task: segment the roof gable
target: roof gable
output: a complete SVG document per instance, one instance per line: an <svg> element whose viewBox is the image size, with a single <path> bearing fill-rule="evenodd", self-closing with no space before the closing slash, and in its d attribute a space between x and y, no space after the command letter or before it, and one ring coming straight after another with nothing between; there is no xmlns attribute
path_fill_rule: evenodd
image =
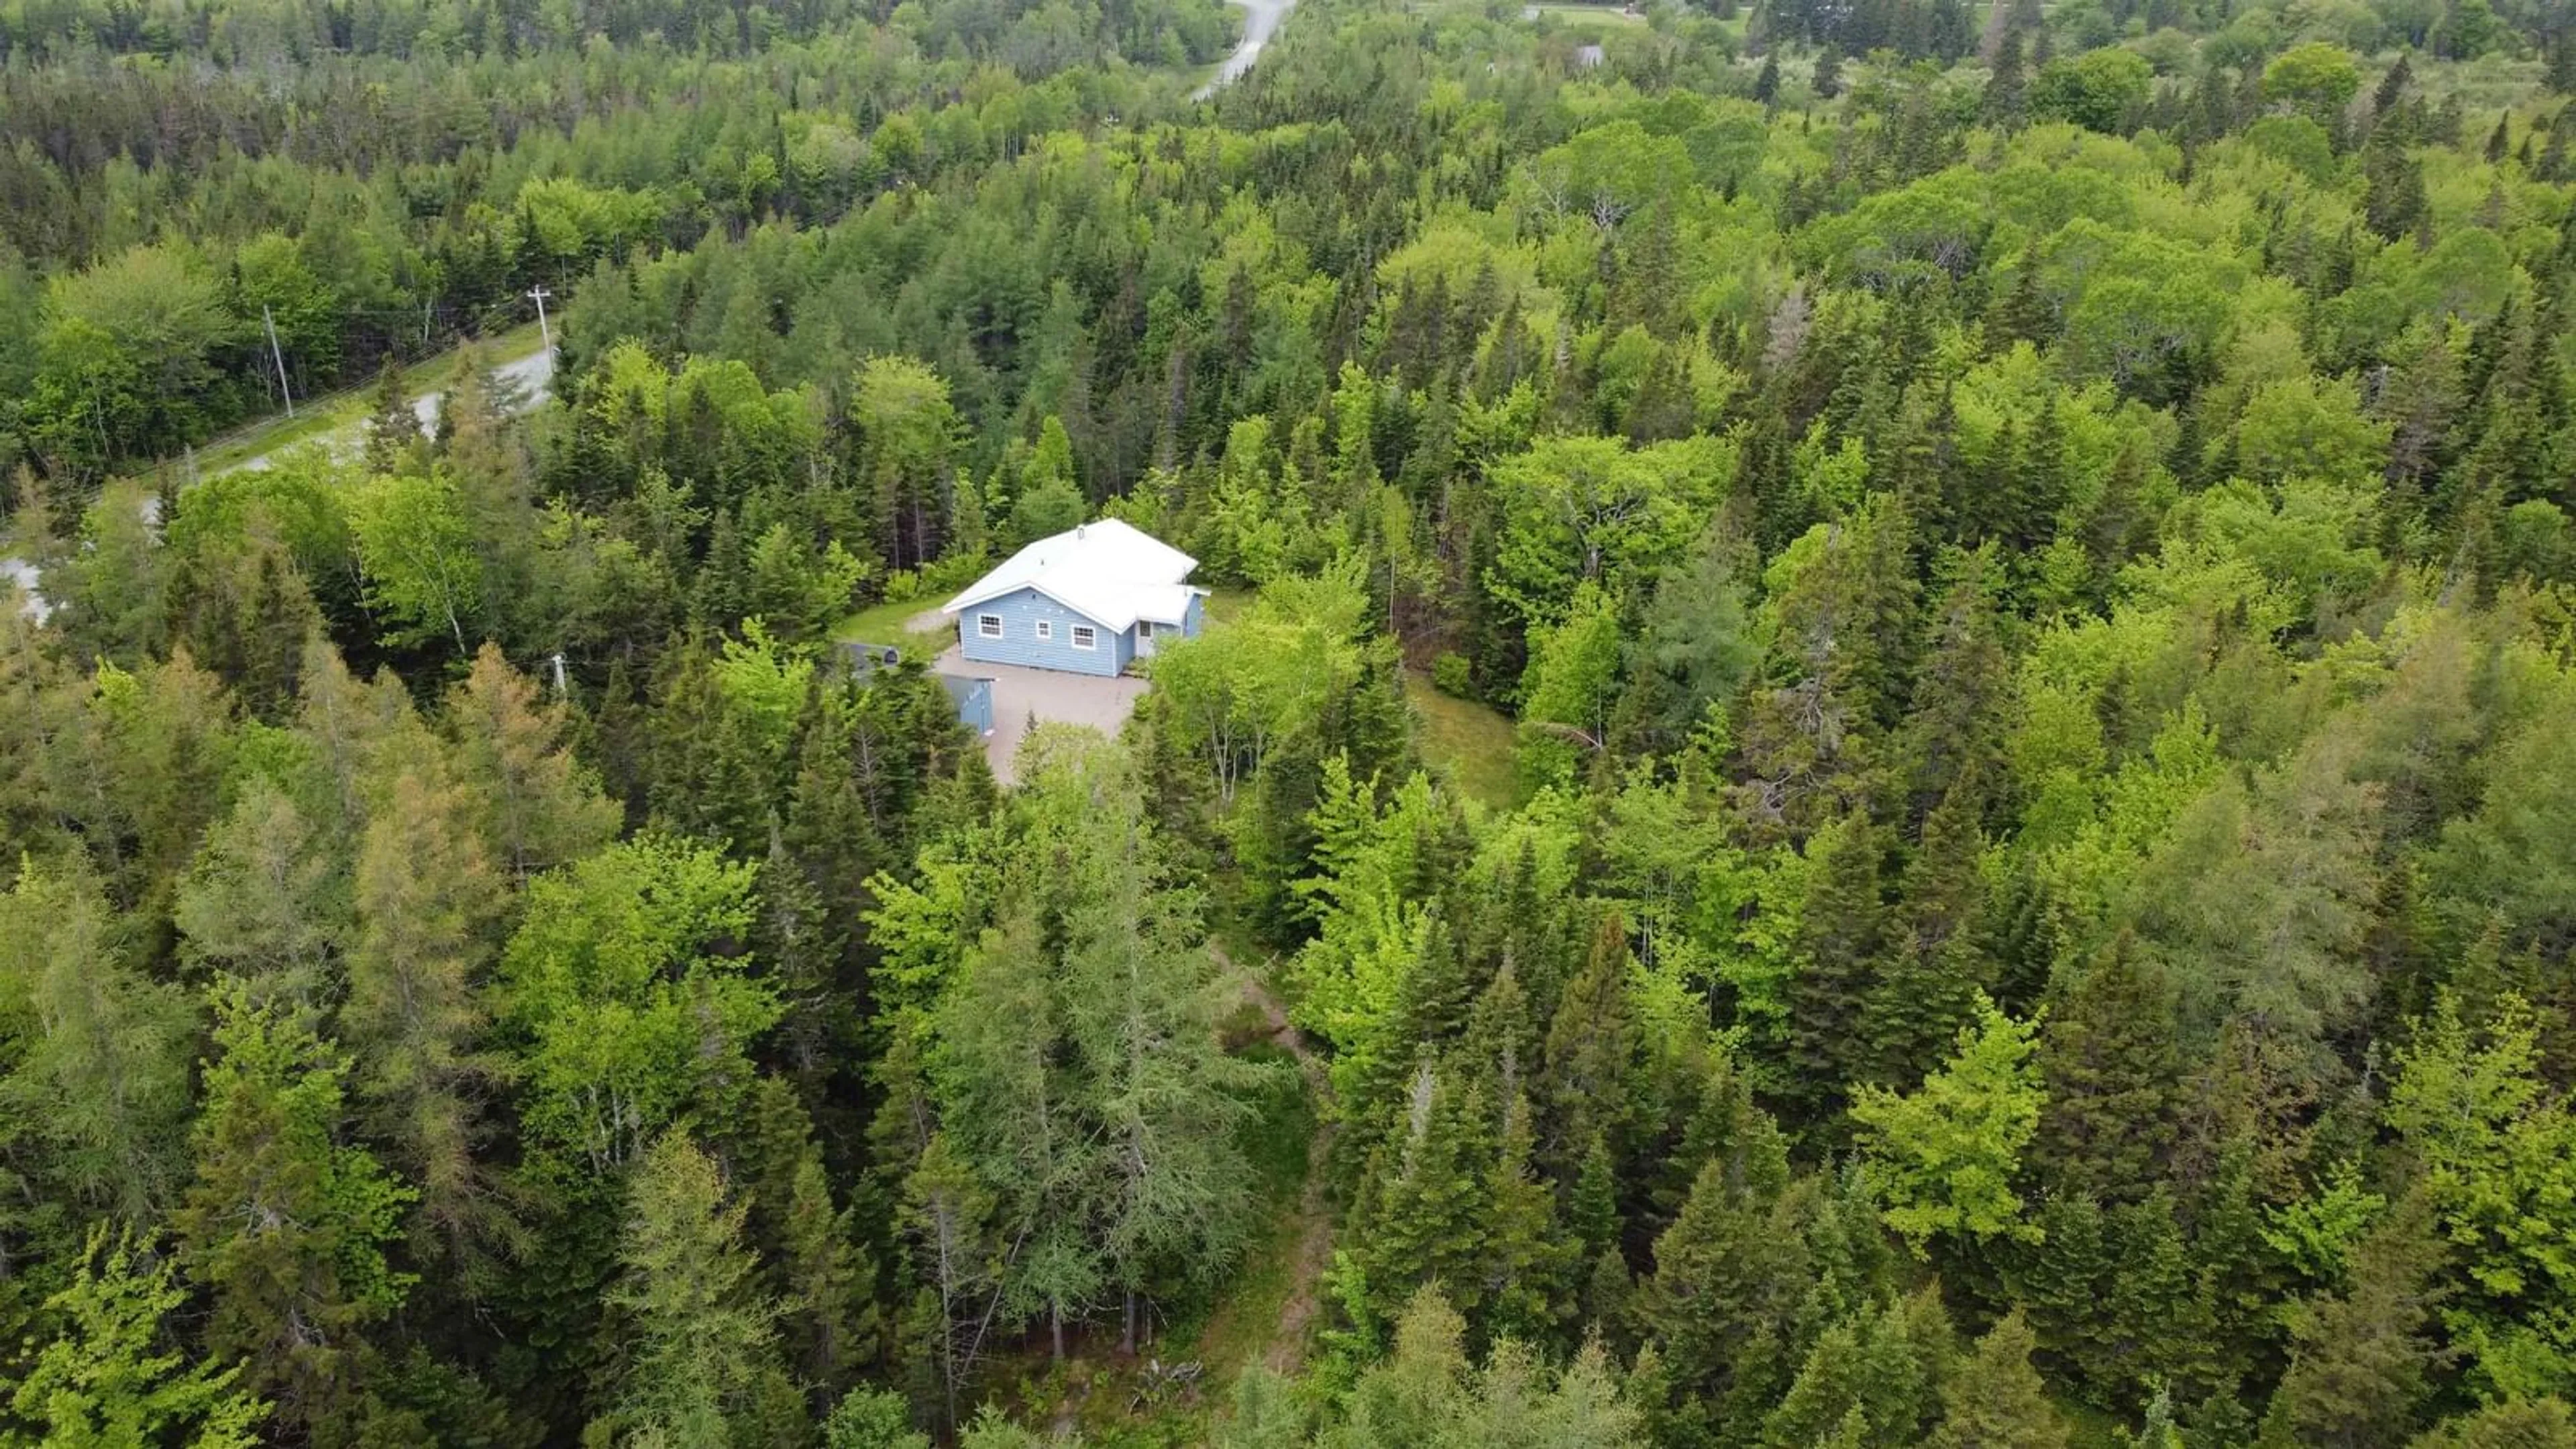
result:
<svg viewBox="0 0 2576 1449"><path fill-rule="evenodd" d="M1184 582L1195 567L1194 559L1119 520L1108 518L1030 543L943 605L948 615L1023 588L1032 588L1109 628L1124 630L1140 618L1179 623L1195 590Z"/></svg>

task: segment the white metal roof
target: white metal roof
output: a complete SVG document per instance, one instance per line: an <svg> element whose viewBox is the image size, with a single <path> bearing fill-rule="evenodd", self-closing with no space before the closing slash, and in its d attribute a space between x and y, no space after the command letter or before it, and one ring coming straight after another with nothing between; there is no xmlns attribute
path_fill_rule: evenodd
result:
<svg viewBox="0 0 2576 1449"><path fill-rule="evenodd" d="M942 607L947 615L1025 588L1033 588L1110 629L1124 631L1140 619L1180 625L1192 596L1205 592L1184 582L1195 567L1194 559L1123 522L1106 518L1026 545Z"/></svg>

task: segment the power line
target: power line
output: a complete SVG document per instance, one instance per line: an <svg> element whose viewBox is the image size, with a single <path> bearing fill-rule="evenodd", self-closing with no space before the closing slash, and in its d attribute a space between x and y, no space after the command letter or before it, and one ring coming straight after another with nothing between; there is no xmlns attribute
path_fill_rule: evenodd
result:
<svg viewBox="0 0 2576 1449"><path fill-rule="evenodd" d="M279 382L287 419L292 420L295 415L293 398L270 305L263 303L263 319L272 348L272 356L277 368Z"/></svg>

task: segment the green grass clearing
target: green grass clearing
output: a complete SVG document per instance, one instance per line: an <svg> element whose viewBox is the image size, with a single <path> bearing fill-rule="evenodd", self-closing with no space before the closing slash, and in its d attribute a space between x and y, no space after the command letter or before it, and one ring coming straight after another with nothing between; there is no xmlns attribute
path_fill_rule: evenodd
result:
<svg viewBox="0 0 2576 1449"><path fill-rule="evenodd" d="M1212 589L1204 604L1204 625L1213 626L1234 622L1246 611L1257 597L1258 590L1239 587L1221 587Z"/></svg>
<svg viewBox="0 0 2576 1449"><path fill-rule="evenodd" d="M1408 669L1405 678L1406 698L1420 721L1419 742L1426 761L1464 795L1497 810L1508 809L1517 801L1518 787L1514 758L1515 727L1509 719L1485 705L1448 696L1434 687L1426 674Z"/></svg>
<svg viewBox="0 0 2576 1449"><path fill-rule="evenodd" d="M943 622L929 630L913 631L908 624L920 615L936 613L941 600L918 595L904 600L878 602L854 612L833 629L834 637L840 640L895 645L906 648L909 653L937 653L953 640L953 631Z"/></svg>
<svg viewBox="0 0 2576 1449"><path fill-rule="evenodd" d="M1507 809L1517 802L1518 786L1513 753L1515 727L1508 718L1487 706L1441 694L1425 672L1406 670L1404 685L1406 697L1419 720L1418 737L1425 760L1464 794L1495 809ZM1205 603L1206 623L1212 629L1238 620L1259 596L1256 588L1214 588Z"/></svg>

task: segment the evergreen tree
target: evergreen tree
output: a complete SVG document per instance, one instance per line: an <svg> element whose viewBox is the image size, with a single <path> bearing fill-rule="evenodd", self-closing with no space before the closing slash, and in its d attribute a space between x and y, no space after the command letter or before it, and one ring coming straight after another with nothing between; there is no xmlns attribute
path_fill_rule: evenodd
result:
<svg viewBox="0 0 2576 1449"><path fill-rule="evenodd" d="M2104 1215L2097 1201L2078 1195L2054 1195L2039 1204L2034 1216L2039 1237L2020 1252L2009 1276L2014 1302L2028 1315L2037 1347L2047 1355L2052 1371L2080 1378L2090 1387L2099 1356L2098 1345L2109 1333L2105 1319L2115 1267L2115 1247L2106 1240Z"/></svg>
<svg viewBox="0 0 2576 1449"><path fill-rule="evenodd" d="M2206 1381L2218 1362L2209 1350L2216 1319L2171 1204L2161 1188L2146 1200L2115 1207L2104 1216L2105 1234L2113 1252L2113 1275L2101 1307L2106 1332L2090 1368L2097 1384L2125 1408L2147 1401L2160 1383Z"/></svg>
<svg viewBox="0 0 2576 1449"><path fill-rule="evenodd" d="M2576 1416L2564 1400L2554 1397L2508 1399L2450 1418L2413 1442L2412 1449L2576 1449Z"/></svg>
<svg viewBox="0 0 2576 1449"><path fill-rule="evenodd" d="M2362 154L2365 183L2363 206L2365 220L2374 232L2391 241L2410 235L2427 215L2429 207L2421 163L2409 155L2392 131L2384 127L2375 133Z"/></svg>
<svg viewBox="0 0 2576 1449"><path fill-rule="evenodd" d="M1620 1225L1617 1174L1605 1138L1597 1131L1590 1139L1569 1196L1566 1224L1589 1252L1595 1253L1616 1247Z"/></svg>
<svg viewBox="0 0 2576 1449"><path fill-rule="evenodd" d="M117 918L80 856L60 867L22 859L17 881L0 904L0 989L0 1043L4 1043L6 1132L26 1185L61 1205L144 1224L166 1209L185 1172L184 1144L189 1102L188 1048L197 1028L185 994L128 964Z"/></svg>
<svg viewBox="0 0 2576 1449"><path fill-rule="evenodd" d="M1368 1191L1366 1281L1387 1316L1416 1289L1433 1281L1454 1286L1469 1311L1479 1308L1489 1279L1482 1270L1494 1197L1486 1163L1494 1157L1489 1105L1472 1073L1425 1060L1413 1077L1400 1134L1383 1146ZM1519 1251L1526 1243L1505 1243L1506 1251Z"/></svg>
<svg viewBox="0 0 2576 1449"><path fill-rule="evenodd" d="M1547 1140L1551 1161L1571 1172L1576 1156L1597 1132L1617 1149L1631 1130L1637 1087L1635 1064L1641 1041L1627 982L1632 964L1624 926L1616 914L1606 914L1595 925L1590 954L1581 970L1563 991L1548 1032L1539 1090L1549 1121Z"/></svg>
<svg viewBox="0 0 2576 1449"><path fill-rule="evenodd" d="M271 780L258 779L246 788L228 816L208 832L174 901L174 917L185 937L184 952L199 966L241 978L261 1002L276 1001L307 1015L318 1014L331 992L334 958L352 932L341 862L334 862L319 834L293 799Z"/></svg>
<svg viewBox="0 0 2576 1449"><path fill-rule="evenodd" d="M1088 1208L1088 1225L1110 1286L1124 1299L1122 1341L1132 1349L1146 1294L1169 1276L1202 1279L1232 1261L1247 1231L1251 1172L1234 1132L1250 1111L1245 1097L1268 1076L1259 1066L1224 1054L1216 1031L1223 986L1200 935L1194 900L1166 885L1164 846L1152 831L1129 757L1067 739L1062 756L1042 756L1035 778L1024 786L1066 817L1062 981L1067 1045L1081 1068L1080 1103L1104 1146L1105 1161Z"/></svg>
<svg viewBox="0 0 2576 1449"><path fill-rule="evenodd" d="M2385 124L2399 108L2412 82L2411 58L2402 52L2396 61L2383 75L2373 92L2372 111L2374 117Z"/></svg>
<svg viewBox="0 0 2576 1449"><path fill-rule="evenodd" d="M364 458L369 473L399 472L409 465L422 440L421 425L398 361L389 352L380 366L372 394L370 413L366 424Z"/></svg>
<svg viewBox="0 0 2576 1449"><path fill-rule="evenodd" d="M466 819L465 795L406 770L367 829L359 854L356 887L358 927L348 958L348 995L340 1009L340 1036L359 1052L356 1085L365 1116L419 1189L423 1255L443 1254L471 1289L494 1241L509 1225L477 1153L491 1133L480 1104L504 1069L486 1050L487 1013L476 993L476 979L491 960L498 884Z"/></svg>
<svg viewBox="0 0 2576 1449"><path fill-rule="evenodd" d="M1812 1116L1823 1118L1851 1083L1861 1080L1864 1040L1860 1031L1868 984L1884 951L1886 920L1880 873L1883 839L1864 814L1855 811L1827 826L1807 842L1809 886L1798 916L1797 967L1789 987L1788 1078Z"/></svg>
<svg viewBox="0 0 2576 1449"><path fill-rule="evenodd" d="M1988 80L1980 104L1980 118L1986 125L2009 131L2019 125L2025 110L2025 55L2021 30L2008 29L1994 55ZM2032 340L2025 334L2015 333L2024 340ZM2029 268L2022 275L2029 276Z"/></svg>
<svg viewBox="0 0 2576 1449"><path fill-rule="evenodd" d="M1574 1247L1557 1236L1556 1194L1531 1163L1534 1146L1530 1111L1525 1101L1514 1099L1506 1102L1499 1148L1487 1178L1483 1281L1491 1307L1487 1316L1496 1333L1525 1342L1540 1343L1552 1338L1565 1309L1567 1271L1578 1261Z"/></svg>
<svg viewBox="0 0 2576 1449"><path fill-rule="evenodd" d="M2003 622L1995 600L2002 573L1993 554L1983 549L1958 561L1960 575L1938 605L1930 651L1915 682L1902 751L1911 775L1908 800L1918 816L1951 792L1965 787L1967 794L1956 806L1971 834L1982 822L1986 796L2009 770L1999 743L2010 683Z"/></svg>
<svg viewBox="0 0 2576 1449"><path fill-rule="evenodd" d="M216 993L215 1059L206 1071L206 1103L195 1132L197 1176L173 1216L182 1267L212 1300L206 1342L215 1355L244 1362L244 1387L273 1397L284 1417L308 1429L329 1423L352 1404L358 1367L371 1356L363 1331L400 1305L413 1279L389 1265L384 1250L412 1193L389 1177L367 1150L340 1142L346 1062L279 1004L257 1005L240 983L226 983Z"/></svg>
<svg viewBox="0 0 2576 1449"><path fill-rule="evenodd" d="M1636 1307L1639 1320L1652 1335L1686 1417L1705 1424L1725 1407L1777 1393L1782 1386L1772 1375L1787 1372L1777 1361L1801 1299L1814 1282L1804 1246L1777 1191L1725 1161L1713 1159L1702 1169L1681 1212L1654 1244L1654 1271L1641 1287Z"/></svg>
<svg viewBox="0 0 2576 1449"><path fill-rule="evenodd" d="M1976 935L1983 910L1982 839L1974 822L1983 794L1974 780L1955 783L1924 823L1922 840L1904 876L1903 904L1896 912L1889 960L1864 997L1859 1026L1866 1043L1872 1081L1909 1088L1937 1064L1973 1011L1979 994L1994 984L1992 967Z"/></svg>
<svg viewBox="0 0 2576 1449"><path fill-rule="evenodd" d="M876 1358L879 1332L873 1300L876 1273L865 1252L860 1219L854 1208L836 1208L821 1156L810 1151L797 1165L784 1212L785 1333L802 1380L820 1394L837 1394L850 1387L858 1370Z"/></svg>
<svg viewBox="0 0 2576 1449"><path fill-rule="evenodd" d="M963 961L937 1012L944 1113L954 1147L966 1154L1023 1241L1005 1299L1014 1322L1042 1314L1059 1357L1066 1323L1095 1302L1102 1288L1102 1253L1088 1230L1086 1193L1105 1169L1101 1151L1079 1108L1081 1083L1065 1044L1065 1004L1042 946L1034 900L1006 903L1001 918Z"/></svg>
<svg viewBox="0 0 2576 1449"><path fill-rule="evenodd" d="M208 540L182 554L169 575L166 597L172 637L233 689L247 715L273 722L286 714L296 692L297 672L306 639L323 631L323 621L311 588L288 549L263 535L271 526L263 518L241 542L228 544Z"/></svg>
<svg viewBox="0 0 2576 1449"><path fill-rule="evenodd" d="M2063 1449L2069 1442L2068 1430L2030 1361L2036 1338L2019 1311L2008 1314L1983 1337L1942 1388L1943 1413L1931 1440L1934 1449Z"/></svg>
<svg viewBox="0 0 2576 1449"><path fill-rule="evenodd" d="M2175 1142L2181 1068L2171 991L2159 969L2125 932L2099 952L2042 1025L2036 1068L2049 1093L2032 1147L2033 1167L2061 1192L2086 1195L2107 1203L2135 1201L2149 1192Z"/></svg>
<svg viewBox="0 0 2576 1449"><path fill-rule="evenodd" d="M482 809L481 829L487 856L518 881L586 856L614 839L618 813L570 751L568 710L561 702L539 704L535 684L512 668L488 640L478 651L465 679L448 697L445 721L455 741L458 779Z"/></svg>
<svg viewBox="0 0 2576 1449"><path fill-rule="evenodd" d="M2292 1320L2293 1355L2263 1423L2264 1442L2318 1444L2354 1449L2406 1443L2428 1386L2428 1377L2443 1358L2430 1322L2441 1291L2434 1276L2444 1255L2425 1203L2410 1197L2359 1243L2350 1266L2350 1286L2344 1293L2309 1299Z"/></svg>
<svg viewBox="0 0 2576 1449"><path fill-rule="evenodd" d="M1936 1291L1929 1289L1861 1317L1836 1323L1819 1336L1782 1400L1763 1421L1762 1444L1777 1449L1834 1441L1856 1415L1861 1429L1857 1443L1885 1449L1922 1444L1925 1427L1939 1406L1936 1388L1953 1352L1951 1328Z"/></svg>
<svg viewBox="0 0 2576 1449"><path fill-rule="evenodd" d="M746 1207L729 1193L715 1162L680 1132L662 1136L637 1166L620 1254L625 1276L607 1299L623 1316L623 1361L618 1371L615 1422L627 1435L675 1445L746 1446L770 1443L801 1409L779 1357L776 1304L757 1295L757 1264L741 1238Z"/></svg>

